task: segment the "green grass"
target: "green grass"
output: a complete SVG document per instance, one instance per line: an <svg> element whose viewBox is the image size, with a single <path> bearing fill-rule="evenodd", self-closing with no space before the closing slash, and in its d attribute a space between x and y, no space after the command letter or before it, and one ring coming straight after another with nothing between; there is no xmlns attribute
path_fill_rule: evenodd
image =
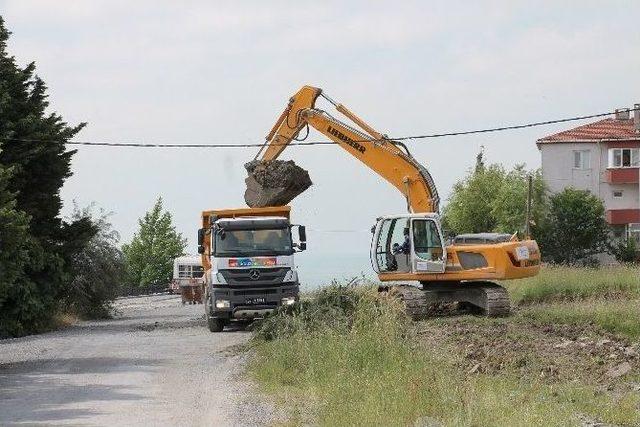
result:
<svg viewBox="0 0 640 427"><path fill-rule="evenodd" d="M397 302L379 294L373 289L332 286L316 294L292 315L280 314L266 321L256 333L249 372L267 392L288 408L291 415L290 424L351 425L411 425L417 421L426 426L431 419L450 426L514 426L537 425L556 426L581 425L580 416L618 425L640 425L640 394L624 393L614 396L578 383L550 383L536 377L521 378L512 372L498 374L470 373L461 366L461 356L445 348L429 348L421 345Z"/></svg>
<svg viewBox="0 0 640 427"><path fill-rule="evenodd" d="M595 325L608 332L626 337L634 341L640 339L640 300L623 300L601 301L592 301L574 302L552 305L546 304L527 307L522 309L518 315L526 319L544 323L558 323L580 325Z"/></svg>
<svg viewBox="0 0 640 427"><path fill-rule="evenodd" d="M540 274L535 277L503 283L509 290L513 303L520 305L536 303L580 300L598 298L624 298L631 299L640 297L640 268L636 266L623 266L596 268L549 267L542 267Z"/></svg>

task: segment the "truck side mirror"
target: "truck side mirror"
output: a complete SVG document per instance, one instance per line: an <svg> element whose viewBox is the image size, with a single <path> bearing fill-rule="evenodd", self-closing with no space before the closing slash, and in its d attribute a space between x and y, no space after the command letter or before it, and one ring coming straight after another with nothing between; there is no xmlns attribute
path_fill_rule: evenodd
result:
<svg viewBox="0 0 640 427"><path fill-rule="evenodd" d="M299 239L301 243L305 243L306 241L306 227L304 226L299 226L298 233L299 231ZM306 243L305 246L306 248Z"/></svg>
<svg viewBox="0 0 640 427"><path fill-rule="evenodd" d="M198 234L197 241L199 247L203 245L204 243L205 231L206 230L202 228L198 230Z"/></svg>
<svg viewBox="0 0 640 427"><path fill-rule="evenodd" d="M299 245L300 251L303 251L307 249L307 245L306 242L301 242Z"/></svg>
<svg viewBox="0 0 640 427"><path fill-rule="evenodd" d="M205 247L202 245L198 245L198 253L200 254L204 254L205 252Z"/></svg>

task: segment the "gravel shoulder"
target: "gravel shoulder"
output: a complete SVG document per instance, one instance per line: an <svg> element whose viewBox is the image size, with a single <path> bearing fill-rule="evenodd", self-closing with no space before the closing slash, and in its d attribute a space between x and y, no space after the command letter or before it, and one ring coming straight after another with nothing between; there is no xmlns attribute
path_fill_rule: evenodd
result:
<svg viewBox="0 0 640 427"><path fill-rule="evenodd" d="M279 417L273 407L254 393L253 386L241 376L244 360L234 348L247 342L250 334L239 329L212 335L205 326L202 305L181 305L179 298L171 294L119 299L116 306L121 313L113 320L94 322L82 322L67 329L40 335L0 341L0 425L36 424L57 425L178 425L190 426L213 425L268 425Z"/></svg>

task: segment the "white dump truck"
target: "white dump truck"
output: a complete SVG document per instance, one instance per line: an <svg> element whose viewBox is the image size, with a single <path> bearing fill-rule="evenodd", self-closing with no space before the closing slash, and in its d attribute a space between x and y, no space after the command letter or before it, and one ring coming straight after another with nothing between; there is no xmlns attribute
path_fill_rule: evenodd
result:
<svg viewBox="0 0 640 427"><path fill-rule="evenodd" d="M202 216L202 226L198 234L198 250L202 257L202 264L205 269L205 289L204 302L208 326L211 332L221 332L225 325L234 320L249 320L262 317L281 306L294 304L298 300L299 288L298 276L294 262L294 253L307 249L305 228L290 223L290 208L286 206L278 207L234 209L203 211ZM291 230L298 227L298 241L294 242Z"/></svg>

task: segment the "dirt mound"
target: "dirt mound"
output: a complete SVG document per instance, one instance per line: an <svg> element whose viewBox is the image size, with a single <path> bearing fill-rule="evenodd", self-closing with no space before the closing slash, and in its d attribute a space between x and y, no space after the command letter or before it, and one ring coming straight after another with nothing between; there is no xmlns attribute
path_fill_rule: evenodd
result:
<svg viewBox="0 0 640 427"><path fill-rule="evenodd" d="M284 161L278 160L264 161L254 160L244 165L249 175L245 180L247 187L245 193L245 201L249 207L256 207L279 206L285 205L311 186L312 182L308 173L306 170L298 166L292 161Z"/></svg>

